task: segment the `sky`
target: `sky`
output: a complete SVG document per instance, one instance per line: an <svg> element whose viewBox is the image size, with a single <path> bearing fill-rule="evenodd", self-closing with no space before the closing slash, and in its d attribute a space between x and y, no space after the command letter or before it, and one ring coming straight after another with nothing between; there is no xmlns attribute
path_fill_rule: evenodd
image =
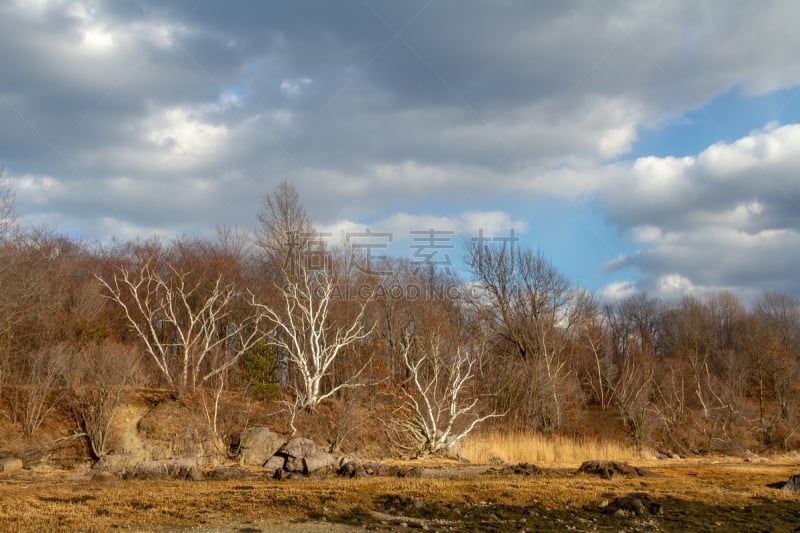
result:
<svg viewBox="0 0 800 533"><path fill-rule="evenodd" d="M0 3L0 162L15 196L20 222L94 242L162 236L213 236L218 225L252 229L264 196L285 179L294 184L316 226L336 240L368 231L388 234L386 253L407 258L431 252L416 247L430 230L437 232L437 253L458 260L458 242L479 235L502 239L514 232L523 246L539 249L576 283L612 300L640 291L666 299L730 289L750 303L765 289L800 296L800 58L800 4L791 0L770 2L449 0L231 1L214 0L73 2L8 0Z"/></svg>

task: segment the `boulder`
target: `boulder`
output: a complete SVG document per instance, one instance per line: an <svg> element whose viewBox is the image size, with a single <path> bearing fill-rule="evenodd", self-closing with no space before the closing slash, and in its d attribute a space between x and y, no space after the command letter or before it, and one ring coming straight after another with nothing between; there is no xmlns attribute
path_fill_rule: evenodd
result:
<svg viewBox="0 0 800 533"><path fill-rule="evenodd" d="M277 470L283 470L286 458L279 455L274 455L266 461L263 466L264 470L268 472L274 474Z"/></svg>
<svg viewBox="0 0 800 533"><path fill-rule="evenodd" d="M137 464L134 468L123 475L124 479L164 480L169 479L182 479L195 481L199 481L203 479L203 474L199 469L196 462L190 459L169 459L165 460L146 461Z"/></svg>
<svg viewBox="0 0 800 533"><path fill-rule="evenodd" d="M318 454L307 456L303 458L303 474L310 474L325 469L334 469L338 467L339 461L334 455L323 452Z"/></svg>
<svg viewBox="0 0 800 533"><path fill-rule="evenodd" d="M251 474L249 470L241 466L235 465L221 465L208 472L206 478L220 481L231 480L240 480L249 478Z"/></svg>
<svg viewBox="0 0 800 533"><path fill-rule="evenodd" d="M250 466L262 466L279 451L286 442L281 436L266 427L253 427L245 430L241 433L239 447L239 460L240 464Z"/></svg>
<svg viewBox="0 0 800 533"><path fill-rule="evenodd" d="M283 469L288 472L308 474L327 467L335 467L338 462L335 456L326 452L312 440L304 438L295 438L286 443L278 453L286 458Z"/></svg>
<svg viewBox="0 0 800 533"><path fill-rule="evenodd" d="M583 462L580 466L578 472L593 475L598 475L604 479L610 479L616 474L622 475L628 477L640 477L648 474L643 470L623 462L613 461L607 461L591 460Z"/></svg>
<svg viewBox="0 0 800 533"><path fill-rule="evenodd" d="M363 465L358 460L344 460L337 471L337 475L349 478L359 478L366 477L367 473Z"/></svg>
<svg viewBox="0 0 800 533"><path fill-rule="evenodd" d="M796 492L794 493L800 492L800 475L792 475L788 481L782 484L781 490L791 492Z"/></svg>
<svg viewBox="0 0 800 533"><path fill-rule="evenodd" d="M528 463L518 463L520 464L513 465L509 464L502 467L497 467L489 469L485 472L486 474L505 475L511 475L524 476L539 475L544 472L539 467L534 464Z"/></svg>
<svg viewBox="0 0 800 533"><path fill-rule="evenodd" d="M14 457L6 457L4 458L0 458L0 472L6 473L10 473L18 471L23 468L23 463L21 459Z"/></svg>
<svg viewBox="0 0 800 533"><path fill-rule="evenodd" d="M132 469L138 464L146 460L146 456L142 454L121 454L117 455L113 454L103 456L94 464L92 468L99 471L106 471L116 473L120 473Z"/></svg>
<svg viewBox="0 0 800 533"><path fill-rule="evenodd" d="M655 516L662 516L664 512L662 505L646 493L634 493L623 497L617 498L608 505L601 505L604 514L612 514L619 517L625 517L634 516L638 517Z"/></svg>

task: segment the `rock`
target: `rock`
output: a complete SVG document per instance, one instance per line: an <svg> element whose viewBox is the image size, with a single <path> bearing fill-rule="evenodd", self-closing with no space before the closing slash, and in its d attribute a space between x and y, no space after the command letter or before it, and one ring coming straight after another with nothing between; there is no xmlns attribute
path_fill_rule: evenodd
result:
<svg viewBox="0 0 800 533"><path fill-rule="evenodd" d="M324 469L332 469L337 466L339 462L337 458L331 454L323 452L321 453L307 456L302 459L303 468L302 472L307 475Z"/></svg>
<svg viewBox="0 0 800 533"><path fill-rule="evenodd" d="M6 473L10 473L18 471L23 468L23 463L21 459L14 457L6 457L0 459L0 472Z"/></svg>
<svg viewBox="0 0 800 533"><path fill-rule="evenodd" d="M537 465L526 463L520 463L516 465L506 465L500 468L492 468L486 471L486 474L505 475L520 475L524 476L537 475L542 473L542 471Z"/></svg>
<svg viewBox="0 0 800 533"><path fill-rule="evenodd" d="M679 455L675 453L671 453L673 454L670 454L670 458L673 459L679 459L683 458Z"/></svg>
<svg viewBox="0 0 800 533"><path fill-rule="evenodd" d="M288 472L282 469L280 469L275 471L273 475L273 479L280 481L283 480L291 479L295 477L295 473Z"/></svg>
<svg viewBox="0 0 800 533"><path fill-rule="evenodd" d="M360 478L365 477L368 475L363 465L359 462L355 460L345 460L341 465L337 471L337 475L349 478Z"/></svg>
<svg viewBox="0 0 800 533"><path fill-rule="evenodd" d="M285 439L280 436L266 427L253 427L245 430L241 433L239 447L239 461L241 465L256 466L263 466L286 443Z"/></svg>
<svg viewBox="0 0 800 533"><path fill-rule="evenodd" d="M647 494L643 493L634 493L629 495L616 499L603 508L603 513L621 517L632 516L642 517L643 516L660 516L664 514L662 505Z"/></svg>
<svg viewBox="0 0 800 533"><path fill-rule="evenodd" d="M169 479L182 479L195 481L199 481L203 479L203 475L197 466L196 462L190 459L169 459L165 460L149 461L138 463L134 468L123 475L124 479L164 480Z"/></svg>
<svg viewBox="0 0 800 533"><path fill-rule="evenodd" d="M218 480L222 481L227 480L240 480L250 477L250 472L246 468L236 465L223 465L215 468L208 473L206 477L210 479Z"/></svg>
<svg viewBox="0 0 800 533"><path fill-rule="evenodd" d="M614 461L606 461L590 460L581 464L578 472L593 475L598 475L604 479L611 479L616 473L628 477L637 477L647 475L645 471L622 462Z"/></svg>
<svg viewBox="0 0 800 533"><path fill-rule="evenodd" d="M106 455L100 458L93 466L94 470L118 473L132 469L138 464L145 461L145 458L139 454L121 454L119 455Z"/></svg>
<svg viewBox="0 0 800 533"><path fill-rule="evenodd" d="M279 455L275 455L270 457L263 466L264 470L268 472L273 473L279 470L283 469L286 459Z"/></svg>
<svg viewBox="0 0 800 533"><path fill-rule="evenodd" d="M141 440L148 456L142 460L169 460L173 458L190 458L198 465L216 465L219 445L214 432L210 430L204 417L195 408L190 406L190 399L186 397L179 400L167 400L161 401L140 418L136 425L136 436Z"/></svg>
<svg viewBox="0 0 800 533"><path fill-rule="evenodd" d="M288 472L307 473L305 470L304 458L318 456L325 454L324 450L311 440L306 438L294 438L289 441L280 449L279 453L287 458L286 459L283 469Z"/></svg>
<svg viewBox="0 0 800 533"><path fill-rule="evenodd" d="M792 475L790 479L781 486L781 490L791 492L800 492L800 475Z"/></svg>

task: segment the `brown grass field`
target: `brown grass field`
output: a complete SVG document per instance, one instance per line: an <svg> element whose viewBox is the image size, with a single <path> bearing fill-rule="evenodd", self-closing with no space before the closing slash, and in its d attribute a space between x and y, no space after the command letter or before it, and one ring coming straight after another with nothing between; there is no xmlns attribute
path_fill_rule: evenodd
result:
<svg viewBox="0 0 800 533"><path fill-rule="evenodd" d="M438 461L406 462L436 474L425 478L297 479L278 481L266 479L235 481L92 481L89 470L64 471L41 468L0 476L0 531L233 531L237 532L278 531L424 530L448 531L796 531L800 523L800 495L784 492L768 486L800 472L800 457L773 457L766 463L747 463L738 458L702 458L658 461L637 459L634 450L610 444L562 440L525 440L524 436L512 436L505 440L494 434L467 441L464 452L473 462ZM616 476L609 480L576 472L575 465L588 458L623 460L644 468L652 475L632 478ZM515 462L534 458L530 454L539 454L544 471L535 475L517 475L477 469L478 459ZM647 505L654 503L663 510L638 516L634 513L614 512L616 499L643 492L637 497Z"/></svg>

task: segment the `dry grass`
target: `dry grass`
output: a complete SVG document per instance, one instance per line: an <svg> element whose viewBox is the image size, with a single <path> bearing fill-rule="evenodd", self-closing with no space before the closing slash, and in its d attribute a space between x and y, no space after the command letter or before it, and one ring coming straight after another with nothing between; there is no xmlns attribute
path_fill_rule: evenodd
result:
<svg viewBox="0 0 800 533"><path fill-rule="evenodd" d="M463 444L462 451L465 458L472 462L484 464L500 461L508 463L533 463L540 466L561 467L576 467L584 461L593 459L635 462L653 454L649 449L640 451L635 448L615 441L593 438L583 438L525 432L506 433L501 431L470 435Z"/></svg>
<svg viewBox="0 0 800 533"><path fill-rule="evenodd" d="M595 520L600 529L617 531L632 524L592 511L604 500L633 492L645 492L665 503L665 530L699 528L721 520L735 524L734 531L762 523L764 530L785 529L786 521L793 521L800 496L768 488L766 484L786 479L799 468L796 460L789 464L668 465L651 469L659 476L605 480L591 476L576 476L571 469L557 469L539 476L517 477L480 476L455 479L378 478L321 480L198 482L174 481L141 481L98 483L70 474L0 478L0 531L107 531L117 529L132 531L173 531L188 528L198 531L272 531L294 519L311 519L316 521L355 509L381 509L380 502L394 494L431 503L458 504L462 512L471 509L464 502L493 502L518 508L521 517L527 517L529 529L553 529L552 515L569 518L566 513ZM456 529L467 531L485 528L487 523L463 523ZM539 518L528 513L531 508L554 511ZM333 527L328 522L320 532Z"/></svg>

